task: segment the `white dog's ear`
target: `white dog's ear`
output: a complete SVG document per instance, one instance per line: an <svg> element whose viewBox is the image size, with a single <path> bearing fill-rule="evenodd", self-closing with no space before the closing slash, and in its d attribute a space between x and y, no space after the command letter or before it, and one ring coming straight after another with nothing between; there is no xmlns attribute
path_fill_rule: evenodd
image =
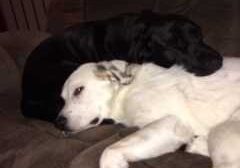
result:
<svg viewBox="0 0 240 168"><path fill-rule="evenodd" d="M113 83L117 83L122 85L126 85L131 83L133 79L133 75L131 72L129 64L125 63L127 62L119 61L112 61L110 62L101 62L96 65L95 75L101 79L105 80L109 80Z"/></svg>

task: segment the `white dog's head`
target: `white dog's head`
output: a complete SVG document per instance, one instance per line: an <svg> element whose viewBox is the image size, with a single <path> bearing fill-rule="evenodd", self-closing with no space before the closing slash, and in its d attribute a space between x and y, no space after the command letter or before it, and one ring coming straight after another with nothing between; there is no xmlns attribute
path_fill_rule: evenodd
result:
<svg viewBox="0 0 240 168"><path fill-rule="evenodd" d="M128 72L127 63L122 61L110 61L112 62L89 63L81 65L78 69L74 71L66 81L63 87L62 93L61 95L65 102L65 104L56 121L57 126L62 129L73 132L84 130L91 127L94 127L100 124L105 118L109 118L111 107L112 99L115 93L118 89L120 85L125 85L131 82L132 78Z"/></svg>

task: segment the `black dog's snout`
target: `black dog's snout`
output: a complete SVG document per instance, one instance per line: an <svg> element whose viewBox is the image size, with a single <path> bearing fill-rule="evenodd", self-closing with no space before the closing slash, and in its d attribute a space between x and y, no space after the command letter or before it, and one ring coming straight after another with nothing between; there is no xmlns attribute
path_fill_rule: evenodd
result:
<svg viewBox="0 0 240 168"><path fill-rule="evenodd" d="M56 120L55 121L55 126L58 128L62 130L65 130L67 121L67 118L63 116L58 116Z"/></svg>

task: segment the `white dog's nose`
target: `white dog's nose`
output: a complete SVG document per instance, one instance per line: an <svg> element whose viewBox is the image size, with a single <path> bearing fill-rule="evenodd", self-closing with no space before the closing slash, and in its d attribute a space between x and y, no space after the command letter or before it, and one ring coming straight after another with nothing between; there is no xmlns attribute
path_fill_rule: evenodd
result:
<svg viewBox="0 0 240 168"><path fill-rule="evenodd" d="M60 129L62 130L66 130L67 118L61 115L59 116L58 116L55 122L55 126Z"/></svg>

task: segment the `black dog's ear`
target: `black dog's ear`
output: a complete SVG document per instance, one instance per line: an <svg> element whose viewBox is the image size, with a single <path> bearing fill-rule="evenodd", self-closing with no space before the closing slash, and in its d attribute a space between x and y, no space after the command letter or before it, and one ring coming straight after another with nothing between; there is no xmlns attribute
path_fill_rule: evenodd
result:
<svg viewBox="0 0 240 168"><path fill-rule="evenodd" d="M126 85L131 83L133 79L133 75L131 73L130 66L128 66L128 64L122 61L113 61L109 62L101 62L96 65L96 69L95 72L94 72L96 76L103 80L108 80L112 82L113 83L117 83L122 85Z"/></svg>

